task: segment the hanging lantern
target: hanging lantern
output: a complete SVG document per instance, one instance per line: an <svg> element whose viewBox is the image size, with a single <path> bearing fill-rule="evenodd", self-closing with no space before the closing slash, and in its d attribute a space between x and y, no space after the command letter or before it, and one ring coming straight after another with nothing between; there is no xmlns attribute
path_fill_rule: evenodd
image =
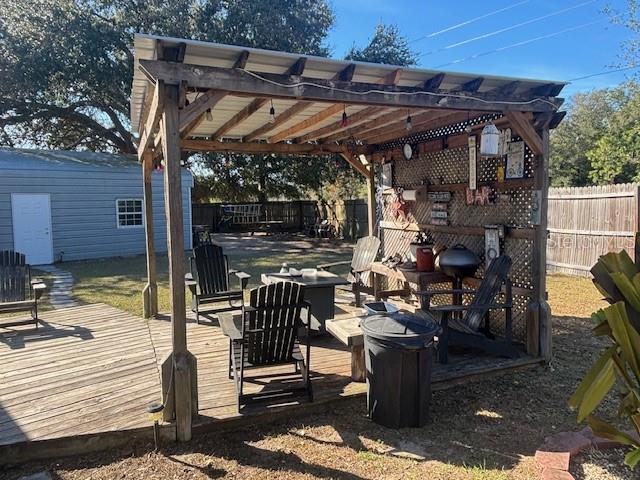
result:
<svg viewBox="0 0 640 480"><path fill-rule="evenodd" d="M412 128L412 120L409 112L408 112L405 125L405 129L409 132Z"/></svg>
<svg viewBox="0 0 640 480"><path fill-rule="evenodd" d="M275 110L272 99L271 101L271 106L269 112L269 123L275 123L276 119L275 114Z"/></svg>
<svg viewBox="0 0 640 480"><path fill-rule="evenodd" d="M344 108L340 125L343 128L348 126L348 119L346 111L346 107L344 107Z"/></svg>
<svg viewBox="0 0 640 480"><path fill-rule="evenodd" d="M211 109L210 108L206 110L205 115L206 120L210 122L213 121L213 117Z"/></svg>
<svg viewBox="0 0 640 480"><path fill-rule="evenodd" d="M496 126L492 123L488 123L483 129L481 135L481 145L480 152L482 156L490 157L498 155L499 147L499 143L500 133Z"/></svg>

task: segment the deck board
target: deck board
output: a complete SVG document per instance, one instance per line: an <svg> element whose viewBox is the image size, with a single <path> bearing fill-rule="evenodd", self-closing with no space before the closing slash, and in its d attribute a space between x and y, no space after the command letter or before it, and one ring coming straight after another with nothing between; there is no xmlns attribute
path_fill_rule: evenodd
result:
<svg viewBox="0 0 640 480"><path fill-rule="evenodd" d="M0 446L40 440L76 437L80 435L127 430L149 426L144 408L151 402L160 400L160 364L171 349L171 324L167 316L147 321L107 305L94 304L40 313L43 322L37 331L31 326L2 328L0 319ZM208 320L198 326L190 313L187 328L188 347L198 360L199 416L195 424L202 425L254 415L262 415L293 405L304 405L305 400L281 399L243 410L240 416L236 410L235 393L232 381L227 376L228 342L215 321ZM312 340L311 369L316 401L360 395L367 391L365 384L350 382L350 351L331 337L317 337ZM445 368L437 365L434 371L434 389L465 379L471 374L529 364L532 360L525 358L518 362L469 354L453 356L454 361ZM250 370L246 393L264 391L283 384L301 382L289 365L275 368ZM353 307L341 303L336 309L336 315L353 315Z"/></svg>

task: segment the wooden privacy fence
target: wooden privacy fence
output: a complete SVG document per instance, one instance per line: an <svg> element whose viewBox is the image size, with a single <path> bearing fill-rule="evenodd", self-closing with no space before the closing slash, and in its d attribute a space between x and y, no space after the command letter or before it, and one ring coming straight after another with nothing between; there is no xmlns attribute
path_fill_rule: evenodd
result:
<svg viewBox="0 0 640 480"><path fill-rule="evenodd" d="M599 256L611 251L620 251L626 249L633 258L636 232L640 231L640 221L638 212L640 185L634 184L621 184L604 186L553 188L549 189L548 218L549 237L547 247L547 271L551 273L562 273L581 276L590 276L589 270L596 262Z"/></svg>

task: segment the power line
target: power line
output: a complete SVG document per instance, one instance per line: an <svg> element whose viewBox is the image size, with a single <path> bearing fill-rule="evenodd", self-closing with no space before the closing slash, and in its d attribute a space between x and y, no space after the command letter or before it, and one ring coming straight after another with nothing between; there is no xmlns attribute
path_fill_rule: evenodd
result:
<svg viewBox="0 0 640 480"><path fill-rule="evenodd" d="M411 41L408 43L412 43L428 38L432 38L439 35L462 27L505 11L510 10L516 7L530 2L530 0L524 0L519 2L488 13L482 15L462 22L451 26L446 28L423 36Z"/></svg>
<svg viewBox="0 0 640 480"><path fill-rule="evenodd" d="M575 82L581 80L587 79L598 76L606 75L628 70L636 69L640 68L640 65L632 65L634 66L624 67L620 68L611 70L603 71L567 80L567 82Z"/></svg>
<svg viewBox="0 0 640 480"><path fill-rule="evenodd" d="M503 51L553 37L593 25L604 21L604 19L594 21L563 29L562 30L539 36L504 46L469 56L432 67L432 68L437 69L451 65L460 63Z"/></svg>
<svg viewBox="0 0 640 480"><path fill-rule="evenodd" d="M589 0L584 2L532 19L507 27L497 30L462 41L451 44L444 47L423 53L418 57L422 57L457 47L494 36L527 25L549 18L556 16L561 14L596 2L598 0Z"/></svg>

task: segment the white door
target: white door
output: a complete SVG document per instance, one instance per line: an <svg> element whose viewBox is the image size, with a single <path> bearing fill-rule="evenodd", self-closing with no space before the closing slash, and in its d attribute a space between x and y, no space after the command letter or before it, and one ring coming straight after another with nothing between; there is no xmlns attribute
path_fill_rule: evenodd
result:
<svg viewBox="0 0 640 480"><path fill-rule="evenodd" d="M49 194L11 194L14 249L26 255L26 261L32 265L53 263L53 254L51 224L50 199Z"/></svg>

